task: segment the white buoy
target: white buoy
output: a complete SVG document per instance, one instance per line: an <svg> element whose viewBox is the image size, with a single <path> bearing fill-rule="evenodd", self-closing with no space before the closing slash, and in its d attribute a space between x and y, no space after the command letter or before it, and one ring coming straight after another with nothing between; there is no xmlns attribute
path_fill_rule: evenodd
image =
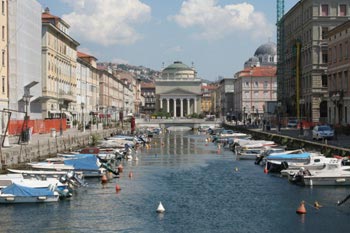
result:
<svg viewBox="0 0 350 233"><path fill-rule="evenodd" d="M159 205L156 211L158 212L156 213L162 213L166 210L165 209L162 204L163 203L159 202Z"/></svg>

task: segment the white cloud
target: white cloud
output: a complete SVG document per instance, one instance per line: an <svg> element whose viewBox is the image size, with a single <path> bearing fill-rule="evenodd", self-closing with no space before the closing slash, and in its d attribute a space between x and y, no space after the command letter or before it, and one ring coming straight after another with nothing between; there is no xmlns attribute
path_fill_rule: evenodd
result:
<svg viewBox="0 0 350 233"><path fill-rule="evenodd" d="M151 8L138 0L89 0L62 0L64 1L72 6L74 12L61 16L71 27L71 32L77 35L84 40L107 46L109 45L122 44L131 44L143 37L133 29L135 25L142 23L150 19L151 12Z"/></svg>
<svg viewBox="0 0 350 233"><path fill-rule="evenodd" d="M273 25L269 24L263 13L254 11L254 6L247 3L234 4L222 6L218 5L216 0L187 0L182 3L181 9L178 14L170 18L183 28L198 27L199 31L195 36L196 38L211 40L220 39L229 34L236 33L245 33L257 37L263 36L264 38L271 37L273 32Z"/></svg>

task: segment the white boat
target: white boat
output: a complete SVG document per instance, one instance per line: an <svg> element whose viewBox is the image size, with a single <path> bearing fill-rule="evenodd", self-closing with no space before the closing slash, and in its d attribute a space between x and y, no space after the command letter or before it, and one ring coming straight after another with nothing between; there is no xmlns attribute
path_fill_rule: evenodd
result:
<svg viewBox="0 0 350 233"><path fill-rule="evenodd" d="M63 163L40 162L32 163L28 163L28 165L35 169L43 170L60 171L69 171L82 172L84 177L100 177L104 174L105 174L106 169L104 168L100 168L101 164L96 156L92 155L88 156L85 156L81 158L69 159L63 160Z"/></svg>
<svg viewBox="0 0 350 233"><path fill-rule="evenodd" d="M302 149L299 149L295 150L288 150L284 152L280 153L273 153L263 158L263 163L265 167L265 170L269 172L277 172L279 173L280 171L288 168L288 162L305 162L309 161L310 157L310 155L321 155L318 153L310 152L306 152Z"/></svg>
<svg viewBox="0 0 350 233"><path fill-rule="evenodd" d="M55 187L49 187L51 188L46 187L42 188L36 188L24 186L14 183L0 190L0 203L8 204L11 203L29 203L52 202L57 202L59 199L59 194L56 190L55 192Z"/></svg>
<svg viewBox="0 0 350 233"><path fill-rule="evenodd" d="M274 143L276 142L271 141L259 140L237 140L235 148L234 146L234 151L237 156L238 159L248 159L255 160L257 156L261 154L266 150L272 147L276 147L278 145Z"/></svg>
<svg viewBox="0 0 350 233"><path fill-rule="evenodd" d="M9 173L11 174L6 174L0 175L0 189L2 189L14 183L24 186L28 187L37 188L46 188L53 185L54 186L66 187L66 184L61 184L63 183L59 182L58 177L56 178L48 178L42 179L42 177L40 176L33 176L35 175L27 176L26 177L22 174L13 174Z"/></svg>
<svg viewBox="0 0 350 233"><path fill-rule="evenodd" d="M300 169L302 167L309 170L320 170L325 168L327 164L332 163L333 163L339 159L333 158L328 158L322 155L312 154L311 154L308 160L303 162L288 162L288 168L281 171L281 175L283 176L287 176L296 174Z"/></svg>
<svg viewBox="0 0 350 233"><path fill-rule="evenodd" d="M350 166L342 166L342 159L332 159L326 165L323 169L317 170L308 170L303 167L300 168L299 172L293 175L288 176L289 181L299 183L308 186L318 185L323 186L331 185L338 186L350 185Z"/></svg>

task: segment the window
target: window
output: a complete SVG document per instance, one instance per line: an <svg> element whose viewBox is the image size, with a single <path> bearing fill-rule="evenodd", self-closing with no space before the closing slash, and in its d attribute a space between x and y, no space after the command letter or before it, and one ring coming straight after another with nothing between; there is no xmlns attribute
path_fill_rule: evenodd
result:
<svg viewBox="0 0 350 233"><path fill-rule="evenodd" d="M248 87L249 87L249 82L245 82L245 86Z"/></svg>
<svg viewBox="0 0 350 233"><path fill-rule="evenodd" d="M258 87L258 81L255 81L255 87Z"/></svg>
<svg viewBox="0 0 350 233"><path fill-rule="evenodd" d="M347 10L347 5L343 4L340 4L339 7L339 11L338 15L341 16L346 16L347 15L346 8Z"/></svg>
<svg viewBox="0 0 350 233"><path fill-rule="evenodd" d="M323 64L327 64L328 62L328 54L327 53L323 53L322 56L322 62Z"/></svg>
<svg viewBox="0 0 350 233"><path fill-rule="evenodd" d="M2 39L4 42L5 38L5 26L2 26Z"/></svg>
<svg viewBox="0 0 350 233"><path fill-rule="evenodd" d="M321 16L328 16L329 15L329 11L328 4L322 4L321 7Z"/></svg>
<svg viewBox="0 0 350 233"><path fill-rule="evenodd" d="M348 54L349 48L347 40L344 45L345 49L344 47L344 59L348 59Z"/></svg>
<svg viewBox="0 0 350 233"><path fill-rule="evenodd" d="M264 89L268 88L268 81L264 81Z"/></svg>
<svg viewBox="0 0 350 233"><path fill-rule="evenodd" d="M259 92L258 91L254 91L254 97L258 97L259 96Z"/></svg>
<svg viewBox="0 0 350 233"><path fill-rule="evenodd" d="M342 55L343 57L342 52L343 52L342 48L342 44L340 44L339 47L339 56L338 60L341 61L342 59Z"/></svg>
<svg viewBox="0 0 350 233"><path fill-rule="evenodd" d="M4 16L5 12L5 2L6 1L2 0L2 13Z"/></svg>
<svg viewBox="0 0 350 233"><path fill-rule="evenodd" d="M327 34L329 30L328 31L328 27L322 27L322 38L320 39L326 39Z"/></svg>
<svg viewBox="0 0 350 233"><path fill-rule="evenodd" d="M324 74L322 76L322 87L327 87L327 76L328 75Z"/></svg>
<svg viewBox="0 0 350 233"><path fill-rule="evenodd" d="M2 50L2 66L5 66L5 50Z"/></svg>
<svg viewBox="0 0 350 233"><path fill-rule="evenodd" d="M5 93L5 76L2 76L2 93Z"/></svg>

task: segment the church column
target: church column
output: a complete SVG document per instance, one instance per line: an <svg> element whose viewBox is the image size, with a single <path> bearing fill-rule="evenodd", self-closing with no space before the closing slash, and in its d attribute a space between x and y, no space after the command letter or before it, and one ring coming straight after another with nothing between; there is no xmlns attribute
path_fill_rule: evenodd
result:
<svg viewBox="0 0 350 233"><path fill-rule="evenodd" d="M160 109L163 109L163 98L160 98Z"/></svg>
<svg viewBox="0 0 350 233"><path fill-rule="evenodd" d="M165 99L167 100L167 113L170 113L170 102L169 98Z"/></svg>
<svg viewBox="0 0 350 233"><path fill-rule="evenodd" d="M181 110L180 108L181 114L180 112L181 115L179 116L183 117L183 103L184 99L181 98L180 100L181 106Z"/></svg>
<svg viewBox="0 0 350 233"><path fill-rule="evenodd" d="M176 117L176 100L174 97L173 102L174 103L173 106L174 104L173 109L174 111L173 116Z"/></svg>
<svg viewBox="0 0 350 233"><path fill-rule="evenodd" d="M192 114L190 112L190 100L191 99L187 98L187 115L188 115Z"/></svg>
<svg viewBox="0 0 350 233"><path fill-rule="evenodd" d="M195 97L194 102L194 113L197 113L197 97Z"/></svg>

